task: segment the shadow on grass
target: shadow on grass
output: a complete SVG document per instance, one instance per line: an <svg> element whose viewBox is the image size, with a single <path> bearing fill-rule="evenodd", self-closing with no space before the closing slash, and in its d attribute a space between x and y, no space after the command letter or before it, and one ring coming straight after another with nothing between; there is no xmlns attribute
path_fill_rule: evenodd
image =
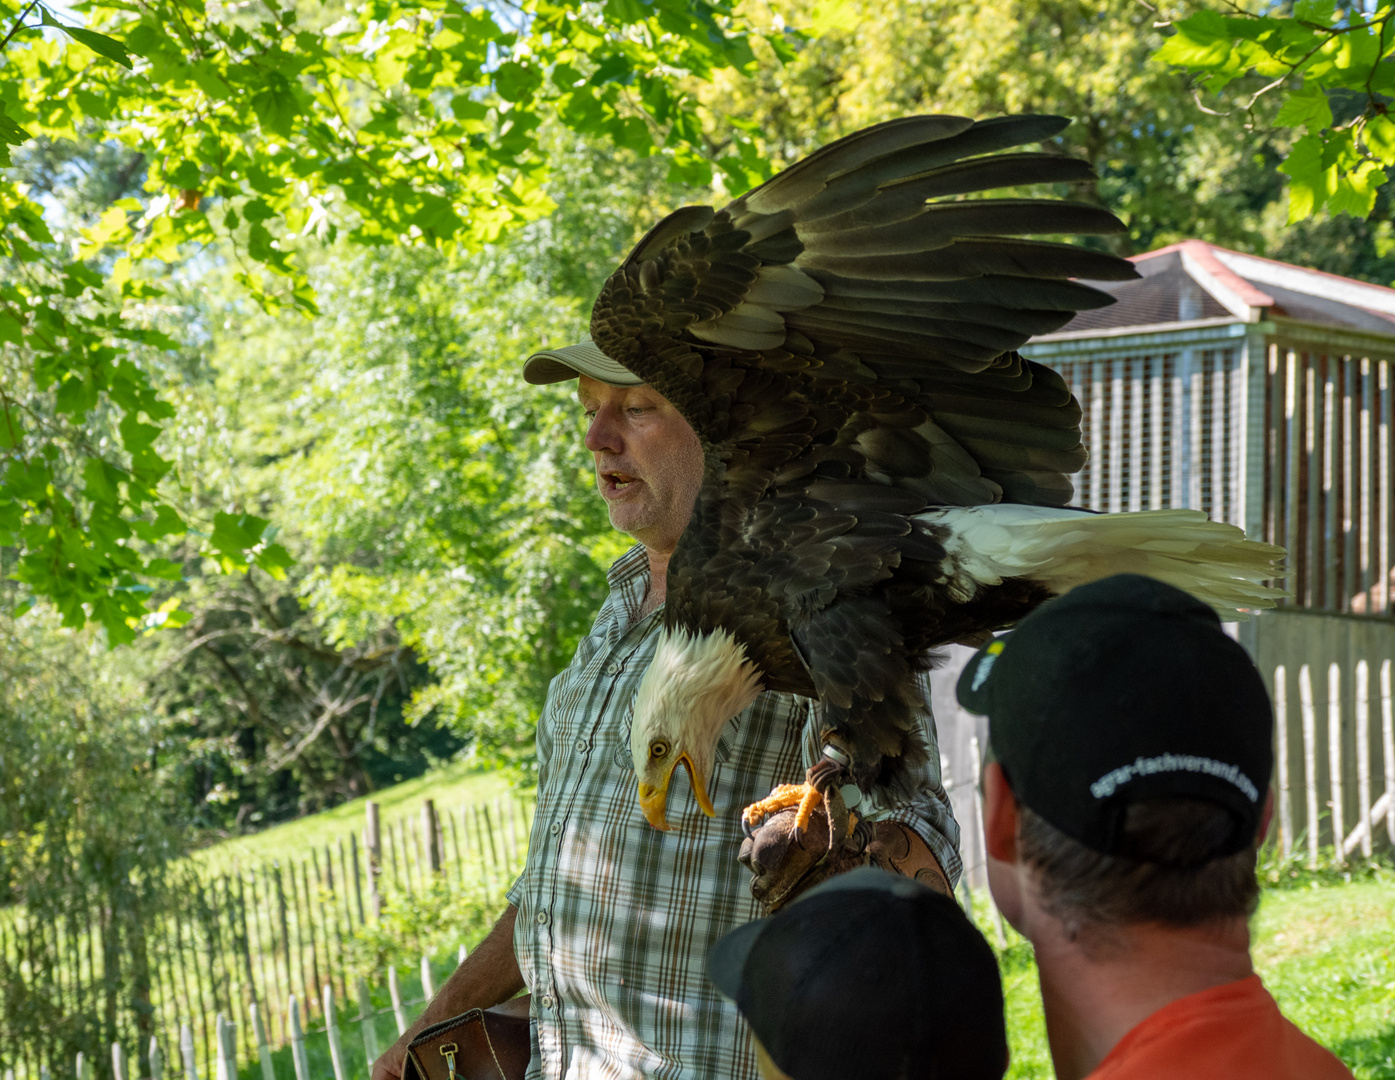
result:
<svg viewBox="0 0 1395 1080"><path fill-rule="evenodd" d="M1345 1040L1333 1046L1333 1050L1352 1070L1355 1075L1363 1080L1395 1080L1395 1024L1380 1032L1369 1036Z"/></svg>

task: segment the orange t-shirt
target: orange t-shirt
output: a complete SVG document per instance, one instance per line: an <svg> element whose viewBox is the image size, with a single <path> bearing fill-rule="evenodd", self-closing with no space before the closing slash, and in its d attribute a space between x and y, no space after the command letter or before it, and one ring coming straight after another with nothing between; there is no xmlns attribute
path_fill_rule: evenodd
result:
<svg viewBox="0 0 1395 1080"><path fill-rule="evenodd" d="M1162 1008L1131 1029L1089 1075L1086 1080L1327 1080L1352 1080L1352 1074L1342 1062L1284 1018L1257 974L1246 978L1184 997Z"/></svg>

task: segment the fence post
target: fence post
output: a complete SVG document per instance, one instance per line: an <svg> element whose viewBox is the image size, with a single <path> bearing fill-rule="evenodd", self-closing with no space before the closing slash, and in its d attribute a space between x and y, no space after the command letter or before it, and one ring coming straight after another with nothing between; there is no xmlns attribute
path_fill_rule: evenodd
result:
<svg viewBox="0 0 1395 1080"><path fill-rule="evenodd" d="M1380 673L1381 687L1382 733L1385 788L1387 799L1387 832L1391 843L1395 846L1395 718L1392 707L1391 660L1382 661Z"/></svg>
<svg viewBox="0 0 1395 1080"><path fill-rule="evenodd" d="M124 1052L119 1042L114 1041L111 1045L112 1064L114 1080L128 1080Z"/></svg>
<svg viewBox="0 0 1395 1080"><path fill-rule="evenodd" d="M185 1080L199 1080L196 1065L194 1038L192 1030L188 1023L183 1023L181 1027L180 1036L180 1050L185 1072Z"/></svg>
<svg viewBox="0 0 1395 1080"><path fill-rule="evenodd" d="M458 947L457 958L457 964L463 964L467 957L468 953L466 945L462 942Z"/></svg>
<svg viewBox="0 0 1395 1080"><path fill-rule="evenodd" d="M423 801L422 810L422 821L427 849L426 855L428 867L433 875L439 874L441 868L439 823L436 817L433 800L428 798Z"/></svg>
<svg viewBox="0 0 1395 1080"><path fill-rule="evenodd" d="M254 999L250 1006L251 1021L263 1080L275 1080L275 1072L265 1028L261 1017L259 1004Z"/></svg>
<svg viewBox="0 0 1395 1080"><path fill-rule="evenodd" d="M359 1017L362 1039L363 1039L368 1070L371 1075L373 1065L379 1056L379 1049L376 1035L375 1018L368 986L364 978L359 977L357 981L357 994L359 1002Z"/></svg>
<svg viewBox="0 0 1395 1080"><path fill-rule="evenodd" d="M1316 760L1315 708L1310 667L1307 663L1300 666L1299 679L1300 704L1304 745L1306 827L1310 868L1316 868L1319 860L1319 825Z"/></svg>
<svg viewBox="0 0 1395 1080"><path fill-rule="evenodd" d="M1288 724L1286 668L1283 664L1276 666L1274 673L1274 704L1276 720L1276 752L1279 822L1279 845L1282 856L1285 860L1292 854L1293 842L1288 751Z"/></svg>
<svg viewBox="0 0 1395 1080"><path fill-rule="evenodd" d="M406 1032L408 1025L403 1007L397 973L395 965L388 965L388 986L396 1024L400 1035Z"/></svg>
<svg viewBox="0 0 1395 1080"><path fill-rule="evenodd" d="M430 962L430 954L423 954L420 963L421 982L425 1001L429 1003L434 996L435 991Z"/></svg>
<svg viewBox="0 0 1395 1080"><path fill-rule="evenodd" d="M76 1056L76 1060L75 1069L77 1080L92 1080L92 1067L84 1052L79 1051ZM11 1080L13 1074L10 1073Z"/></svg>
<svg viewBox="0 0 1395 1080"><path fill-rule="evenodd" d="M164 1064L163 1054L156 1037L152 1036L149 1046L148 1057L150 1072L150 1080L163 1080Z"/></svg>
<svg viewBox="0 0 1395 1080"><path fill-rule="evenodd" d="M301 1022L299 1004L296 995L291 994L288 1001L288 1015L291 1034L292 1056L296 1080L310 1080L303 1030Z"/></svg>
<svg viewBox="0 0 1395 1080"><path fill-rule="evenodd" d="M360 864L358 849L358 837L351 833L350 840L350 851L356 906L359 924L362 925L366 922L361 883Z"/></svg>
<svg viewBox="0 0 1395 1080"><path fill-rule="evenodd" d="M1369 733L1370 718L1369 699L1369 664L1363 659L1356 664L1356 739L1358 799L1360 808L1360 843L1362 855L1369 859L1372 854L1372 828L1368 820L1371 808L1370 760Z"/></svg>
<svg viewBox="0 0 1395 1080"><path fill-rule="evenodd" d="M332 1068L336 1080L345 1080L342 1049L340 1043L335 1010L335 1003L332 984L325 982L322 992L322 1001Z"/></svg>
<svg viewBox="0 0 1395 1080"><path fill-rule="evenodd" d="M1341 668L1334 662L1329 665L1328 678L1328 721L1331 821L1336 861L1340 864L1345 862L1343 845L1346 835L1344 827L1344 794L1342 772Z"/></svg>
<svg viewBox="0 0 1395 1080"><path fill-rule="evenodd" d="M371 909L375 921L380 918L382 903L377 879L381 868L381 833L378 803L371 800L366 803L366 823L364 840Z"/></svg>
<svg viewBox="0 0 1395 1080"><path fill-rule="evenodd" d="M238 1080L238 1070L236 1060L236 1025L220 1012L216 1015L215 1026L217 1054L216 1065L216 1080Z"/></svg>

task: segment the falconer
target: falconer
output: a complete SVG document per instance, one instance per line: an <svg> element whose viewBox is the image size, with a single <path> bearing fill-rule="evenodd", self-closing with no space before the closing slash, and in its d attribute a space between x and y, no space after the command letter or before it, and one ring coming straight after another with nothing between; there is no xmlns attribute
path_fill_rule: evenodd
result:
<svg viewBox="0 0 1395 1080"><path fill-rule="evenodd" d="M652 828L638 810L628 720L636 688L653 656L661 627L668 560L688 522L702 480L703 456L696 433L667 400L589 342L529 357L523 377L536 385L575 379L599 490L613 525L637 543L608 570L609 595L568 668L552 682L537 729L538 801L525 869L508 894L508 906L488 936L457 969L418 1021L374 1066L374 1080L397 1080L404 1046L424 1026L474 1008L487 1008L529 989L535 1038L528 1078L757 1078L750 1034L738 1011L705 977L705 956L724 933L763 914L793 875L810 885L808 843L827 833L815 827L790 844L789 811L745 841L740 812L779 784L801 782L822 749L819 709L808 698L765 691L727 728L707 794L716 816L707 817L690 787L676 781L667 794L672 833ZM865 801L859 811L878 822L870 849L877 863L948 892L960 871L957 827L941 783L933 722L927 710L922 729L930 750L911 802L878 810Z"/></svg>

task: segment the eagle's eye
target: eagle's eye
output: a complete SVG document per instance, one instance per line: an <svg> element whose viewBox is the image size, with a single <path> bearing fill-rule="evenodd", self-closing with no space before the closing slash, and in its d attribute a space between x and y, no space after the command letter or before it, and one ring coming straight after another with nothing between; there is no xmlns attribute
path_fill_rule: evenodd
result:
<svg viewBox="0 0 1395 1080"><path fill-rule="evenodd" d="M650 757L655 760L664 758L669 752L670 748L669 743L663 740L655 740L650 747Z"/></svg>

